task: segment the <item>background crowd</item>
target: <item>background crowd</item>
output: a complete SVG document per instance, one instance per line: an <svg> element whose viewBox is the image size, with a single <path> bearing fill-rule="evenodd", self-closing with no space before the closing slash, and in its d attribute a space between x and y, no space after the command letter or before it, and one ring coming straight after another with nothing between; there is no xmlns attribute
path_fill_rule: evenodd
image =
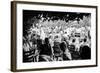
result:
<svg viewBox="0 0 100 73"><path fill-rule="evenodd" d="M27 10L25 14L23 15L25 16L26 14L26 19L25 18L24 21L24 25L26 25L23 29L23 62L30 62L53 61L61 61L74 60L78 60L91 59L91 26L91 20L90 14L79 14L75 13L67 14L67 17L63 16L64 18L63 20L61 16L56 15L49 17L50 13L48 13L48 15L49 16L42 16L44 15L42 14L38 14L37 12L38 16L34 15L35 16L30 18L32 19L28 20L27 20L28 16L27 18ZM28 22L26 24L25 21L27 21ZM73 19L69 18L72 17L73 17ZM37 17L41 17L38 19ZM27 25L30 24L31 26ZM47 14L44 14L45 15L47 15ZM77 16L78 14L78 18ZM72 15L74 16L71 16Z"/></svg>

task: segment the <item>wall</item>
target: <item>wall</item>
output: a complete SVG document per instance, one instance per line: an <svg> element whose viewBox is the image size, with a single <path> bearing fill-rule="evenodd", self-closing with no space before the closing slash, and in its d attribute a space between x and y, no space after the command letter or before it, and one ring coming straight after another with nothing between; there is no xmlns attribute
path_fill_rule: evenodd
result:
<svg viewBox="0 0 100 73"><path fill-rule="evenodd" d="M0 73L12 73L10 70L10 33L11 35L10 30L10 7L11 9L10 5L10 1L12 0L0 0ZM86 72L95 73L93 72L98 73L100 72L100 64L98 67L86 68L69 69L54 70L42 71L35 71L34 73L41 73L41 72L44 73L56 73L54 72L63 73L67 73L65 72L70 73L88 73ZM99 0L33 0L31 1L44 2L59 3L75 4L90 5L97 5L99 9L100 5L99 6L100 2ZM100 31L100 25L98 25L98 32ZM98 52L100 52L99 46L100 48L99 44L98 45ZM99 40L100 42L100 38L98 38L98 42L99 43L100 43ZM31 70L31 72L25 72L28 73L33 73ZM100 33L98 33L98 37L100 36ZM98 20L100 19L99 17L99 13L98 16ZM98 24L100 23L100 22L99 20ZM100 57L98 60L100 61ZM98 54L99 56L100 54L100 53ZM100 11L100 9L99 11L98 14Z"/></svg>

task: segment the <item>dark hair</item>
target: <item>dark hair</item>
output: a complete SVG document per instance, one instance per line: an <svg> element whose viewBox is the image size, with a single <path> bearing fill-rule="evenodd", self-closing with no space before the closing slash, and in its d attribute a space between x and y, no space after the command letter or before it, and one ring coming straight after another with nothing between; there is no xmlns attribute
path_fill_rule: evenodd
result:
<svg viewBox="0 0 100 73"><path fill-rule="evenodd" d="M67 47L66 42L62 42L60 45L61 50L64 52L66 48Z"/></svg>
<svg viewBox="0 0 100 73"><path fill-rule="evenodd" d="M45 38L45 44L49 44L49 38Z"/></svg>
<svg viewBox="0 0 100 73"><path fill-rule="evenodd" d="M86 40L88 39L84 38L84 42L88 41Z"/></svg>
<svg viewBox="0 0 100 73"><path fill-rule="evenodd" d="M90 59L91 57L91 48L86 45L81 48L81 53L80 54L82 59Z"/></svg>
<svg viewBox="0 0 100 73"><path fill-rule="evenodd" d="M72 40L73 44L76 40L74 39Z"/></svg>

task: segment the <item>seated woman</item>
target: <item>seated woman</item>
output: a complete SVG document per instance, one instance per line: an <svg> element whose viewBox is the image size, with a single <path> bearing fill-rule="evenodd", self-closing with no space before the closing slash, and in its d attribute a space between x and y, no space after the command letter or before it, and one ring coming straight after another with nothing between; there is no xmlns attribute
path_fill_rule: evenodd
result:
<svg viewBox="0 0 100 73"><path fill-rule="evenodd" d="M80 59L80 55L78 51L75 51L75 45L69 45L69 50L71 54L72 60L76 60Z"/></svg>
<svg viewBox="0 0 100 73"><path fill-rule="evenodd" d="M53 51L54 55L54 60L57 61L63 60L62 57L62 53L63 53L60 47L60 43L58 42L54 42L53 50L54 52Z"/></svg>
<svg viewBox="0 0 100 73"><path fill-rule="evenodd" d="M40 49L40 54L39 52L40 58L39 56L39 61L52 61L52 57L51 59L52 54L51 45L50 47L49 39L47 38L45 38L44 44L40 46L42 47L38 48Z"/></svg>
<svg viewBox="0 0 100 73"><path fill-rule="evenodd" d="M67 48L68 44L64 41L60 44L60 47L63 52L63 60L71 60L72 59L71 54L69 51L68 46Z"/></svg>

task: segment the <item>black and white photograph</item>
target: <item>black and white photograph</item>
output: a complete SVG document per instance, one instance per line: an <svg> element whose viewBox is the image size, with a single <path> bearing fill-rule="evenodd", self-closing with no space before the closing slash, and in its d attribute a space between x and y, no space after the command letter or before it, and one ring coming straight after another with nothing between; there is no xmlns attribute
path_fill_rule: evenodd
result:
<svg viewBox="0 0 100 73"><path fill-rule="evenodd" d="M96 67L97 65L97 6L80 5L64 4L48 3L28 2L19 2L15 1L13 2L12 3L12 21L11 28L12 32L11 37L12 37L11 44L11 67L12 71L26 71L43 70L60 69L73 68L92 67Z"/></svg>
<svg viewBox="0 0 100 73"><path fill-rule="evenodd" d="M91 13L87 13L73 12L64 12L46 11L41 11L27 10L23 10L23 61L24 63L29 62L44 62L61 61L79 60L91 59Z"/></svg>

